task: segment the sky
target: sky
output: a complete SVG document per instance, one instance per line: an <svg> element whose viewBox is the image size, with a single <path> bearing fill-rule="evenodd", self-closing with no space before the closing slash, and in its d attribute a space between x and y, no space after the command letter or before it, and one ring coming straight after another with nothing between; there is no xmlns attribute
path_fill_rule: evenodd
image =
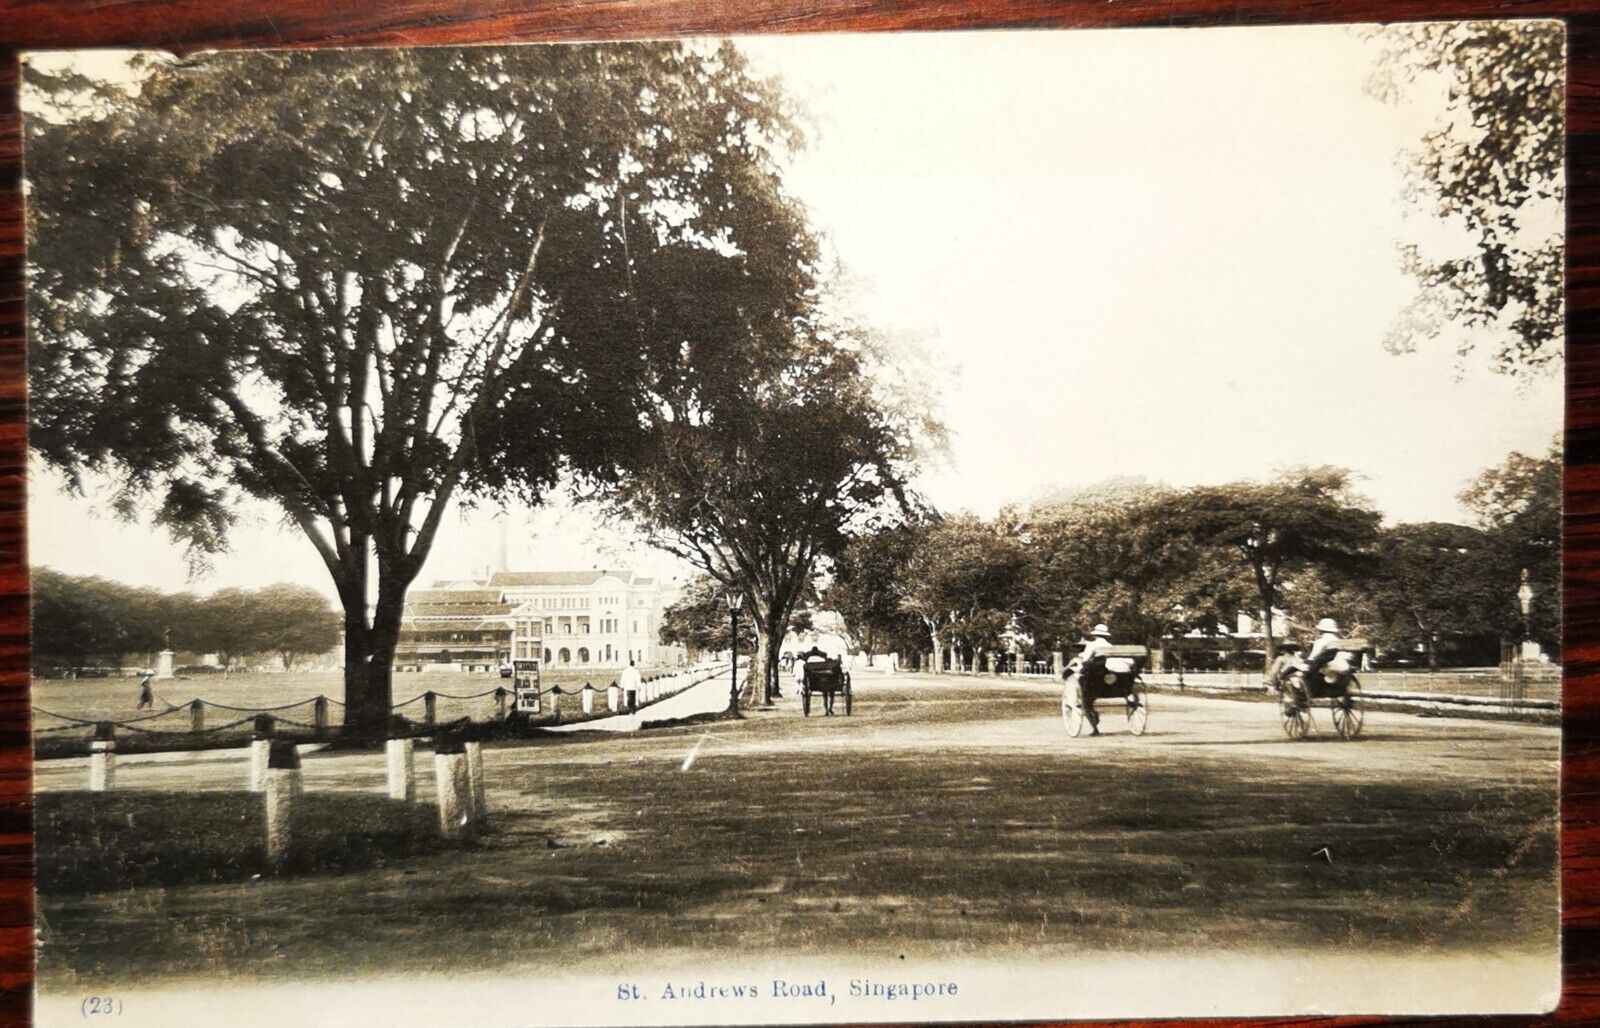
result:
<svg viewBox="0 0 1600 1028"><path fill-rule="evenodd" d="M811 140L786 173L851 280L853 308L868 323L916 343L927 388L952 436L948 453L927 466L916 486L939 507L989 514L1050 490L1130 475L1177 485L1263 477L1295 464L1340 464L1391 521L1464 519L1457 495L1470 478L1515 450L1542 453L1562 424L1560 373L1523 381L1488 373L1486 358L1458 360L1449 339L1399 357L1383 349L1384 335L1415 289L1398 265L1398 241L1460 250L1461 240L1402 201L1403 155L1436 120L1443 99L1437 83L1423 83L1404 104L1383 104L1363 93L1375 46L1342 27L771 36L740 43L760 72L777 74L809 113ZM249 511L228 552L192 582L181 551L148 525L118 523L107 513L103 486L70 497L50 472L34 470L30 530L33 563L168 588L252 587L283 579L328 588L311 546L266 510ZM682 568L560 501L543 511L508 513L510 565L530 569L631 566L670 577ZM420 580L469 574L491 561L503 529L491 510L449 517Z"/></svg>

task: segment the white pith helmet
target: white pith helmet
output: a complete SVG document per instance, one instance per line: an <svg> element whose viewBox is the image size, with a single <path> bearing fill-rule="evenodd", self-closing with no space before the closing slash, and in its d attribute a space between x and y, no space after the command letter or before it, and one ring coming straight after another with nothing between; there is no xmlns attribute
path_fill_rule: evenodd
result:
<svg viewBox="0 0 1600 1028"><path fill-rule="evenodd" d="M1106 624L1101 623L1094 626L1091 632L1091 636L1096 637L1110 638L1111 632Z"/></svg>
<svg viewBox="0 0 1600 1028"><path fill-rule="evenodd" d="M1319 632L1323 632L1337 634L1341 631L1338 624L1333 618L1323 618L1317 624L1315 629Z"/></svg>

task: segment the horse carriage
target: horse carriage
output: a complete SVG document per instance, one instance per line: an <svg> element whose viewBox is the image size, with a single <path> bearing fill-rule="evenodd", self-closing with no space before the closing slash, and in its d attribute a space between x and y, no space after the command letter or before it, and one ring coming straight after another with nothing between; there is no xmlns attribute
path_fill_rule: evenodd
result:
<svg viewBox="0 0 1600 1028"><path fill-rule="evenodd" d="M1074 738L1080 734L1096 702L1102 700L1122 700L1130 733L1142 736L1148 722L1148 701L1141 675L1150 657L1149 648L1137 645L1111 646L1084 661L1075 672L1068 672L1062 699L1062 715L1068 734Z"/></svg>
<svg viewBox="0 0 1600 1028"><path fill-rule="evenodd" d="M804 715L809 716L813 694L822 696L824 716L833 716L836 696L842 693L846 716L851 715L852 705L851 680L849 672L844 669L842 660L834 657L804 659L801 669L801 701Z"/></svg>
<svg viewBox="0 0 1600 1028"><path fill-rule="evenodd" d="M1338 640L1328 648L1326 661L1294 672L1275 684L1280 692L1280 710L1285 734L1291 739L1304 739L1310 731L1312 705L1320 701L1328 702L1335 731L1341 739L1354 739L1359 735L1363 722L1361 688L1355 672L1360 667L1362 656L1372 649L1366 639Z"/></svg>

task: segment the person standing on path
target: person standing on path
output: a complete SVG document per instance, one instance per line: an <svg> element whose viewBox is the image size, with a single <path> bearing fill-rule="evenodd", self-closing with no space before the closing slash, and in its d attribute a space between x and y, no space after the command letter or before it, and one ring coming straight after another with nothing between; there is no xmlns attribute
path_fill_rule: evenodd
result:
<svg viewBox="0 0 1600 1028"><path fill-rule="evenodd" d="M636 699L640 694L642 681L640 673L634 665L634 661L630 658L629 665L619 674L618 685L625 702L631 689Z"/></svg>
<svg viewBox="0 0 1600 1028"><path fill-rule="evenodd" d="M137 706L138 710L152 709L154 704L154 698L152 681L153 675L144 675L140 683L140 693Z"/></svg>

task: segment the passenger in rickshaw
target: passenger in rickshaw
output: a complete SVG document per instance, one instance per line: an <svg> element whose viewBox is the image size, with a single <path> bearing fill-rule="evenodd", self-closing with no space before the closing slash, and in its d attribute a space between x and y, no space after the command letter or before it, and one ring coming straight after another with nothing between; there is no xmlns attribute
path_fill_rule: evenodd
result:
<svg viewBox="0 0 1600 1028"><path fill-rule="evenodd" d="M1105 653L1114 648L1107 624L1101 623L1094 626L1090 638L1079 655L1067 666L1070 674L1076 676L1080 683L1092 681L1092 677L1085 677L1086 670L1092 673L1095 669L1123 674L1132 670L1132 661L1128 658L1105 657ZM1082 693L1085 714L1091 729L1091 735L1098 735L1099 716L1090 688L1083 688Z"/></svg>
<svg viewBox="0 0 1600 1028"><path fill-rule="evenodd" d="M1303 663L1303 644L1293 639L1283 641L1279 646L1278 654L1269 669L1267 679L1268 685L1281 694L1287 689L1292 687L1292 680Z"/></svg>
<svg viewBox="0 0 1600 1028"><path fill-rule="evenodd" d="M1316 624L1318 635L1303 661L1298 661L1286 674L1286 682L1297 683L1297 697L1305 706L1312 700L1310 680L1338 656L1338 648L1342 641L1340 627L1334 619L1325 617Z"/></svg>

